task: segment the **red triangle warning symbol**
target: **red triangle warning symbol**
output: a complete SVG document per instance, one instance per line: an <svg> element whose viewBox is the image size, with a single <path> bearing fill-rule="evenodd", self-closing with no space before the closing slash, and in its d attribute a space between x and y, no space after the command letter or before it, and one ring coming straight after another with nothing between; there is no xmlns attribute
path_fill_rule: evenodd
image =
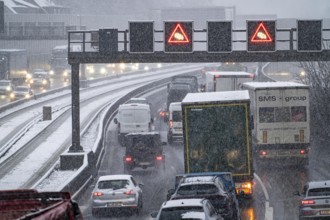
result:
<svg viewBox="0 0 330 220"><path fill-rule="evenodd" d="M185 32L180 23L178 24L177 24L174 30L171 34L168 40L168 43L189 43L190 41L187 36Z"/></svg>
<svg viewBox="0 0 330 220"><path fill-rule="evenodd" d="M268 32L263 23L260 23L252 38L251 37L251 42L271 42L273 41Z"/></svg>

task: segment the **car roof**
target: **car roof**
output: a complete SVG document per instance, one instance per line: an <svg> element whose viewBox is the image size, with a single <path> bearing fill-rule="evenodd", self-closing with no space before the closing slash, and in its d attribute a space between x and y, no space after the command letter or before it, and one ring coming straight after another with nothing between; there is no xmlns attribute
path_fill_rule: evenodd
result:
<svg viewBox="0 0 330 220"><path fill-rule="evenodd" d="M110 175L100 176L98 180L98 181L113 180L128 180L133 176L129 175L123 174L120 174L116 175Z"/></svg>
<svg viewBox="0 0 330 220"><path fill-rule="evenodd" d="M176 200L170 200L163 203L162 208L180 207L198 206L202 207L203 205L203 201L206 199L180 199Z"/></svg>
<svg viewBox="0 0 330 220"><path fill-rule="evenodd" d="M314 188L329 188L330 186L330 180L324 180L322 181L312 181L308 182L308 187L309 189Z"/></svg>
<svg viewBox="0 0 330 220"><path fill-rule="evenodd" d="M183 178L181 184L179 184L183 186L188 185L194 185L199 184L197 185L204 184L214 184L214 179L218 177L214 176L198 176L196 177L185 177Z"/></svg>
<svg viewBox="0 0 330 220"><path fill-rule="evenodd" d="M152 131L154 132L139 132L129 133L126 135L127 137L136 136L149 136L160 135L159 132L158 132Z"/></svg>

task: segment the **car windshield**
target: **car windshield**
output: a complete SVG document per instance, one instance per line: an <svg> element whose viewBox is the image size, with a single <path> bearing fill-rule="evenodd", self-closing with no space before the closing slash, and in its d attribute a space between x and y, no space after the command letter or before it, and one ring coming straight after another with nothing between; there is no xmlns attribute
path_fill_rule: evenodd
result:
<svg viewBox="0 0 330 220"><path fill-rule="evenodd" d="M317 188L313 189L310 189L308 192L308 196L330 196L330 188Z"/></svg>
<svg viewBox="0 0 330 220"><path fill-rule="evenodd" d="M218 190L216 186L212 184L196 184L194 185L186 185L180 186L177 192L177 194L182 195L189 195L206 194L213 194L218 192Z"/></svg>
<svg viewBox="0 0 330 220"><path fill-rule="evenodd" d="M199 217L201 214L205 216L204 212L202 207L196 206L193 206L189 207L174 207L162 209L159 220L172 220L191 219L205 219Z"/></svg>
<svg viewBox="0 0 330 220"><path fill-rule="evenodd" d="M149 148L153 147L157 145L157 143L154 137L148 137L142 136L144 137L134 137L132 140L132 146L135 147L145 147Z"/></svg>
<svg viewBox="0 0 330 220"><path fill-rule="evenodd" d="M98 189L119 189L126 188L130 185L129 184L128 180L106 180L104 181L100 181L98 184Z"/></svg>

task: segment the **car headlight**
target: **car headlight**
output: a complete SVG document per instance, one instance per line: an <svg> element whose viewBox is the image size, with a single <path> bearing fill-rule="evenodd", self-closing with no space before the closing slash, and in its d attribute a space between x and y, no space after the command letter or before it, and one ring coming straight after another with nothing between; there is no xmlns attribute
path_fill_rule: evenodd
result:
<svg viewBox="0 0 330 220"><path fill-rule="evenodd" d="M64 77L67 77L68 76L68 72L66 71L64 71L63 74Z"/></svg>
<svg viewBox="0 0 330 220"><path fill-rule="evenodd" d="M47 83L47 80L43 80L42 83L44 85L48 84Z"/></svg>
<svg viewBox="0 0 330 220"><path fill-rule="evenodd" d="M11 91L12 90L10 86L8 86L7 88L6 86L6 91Z"/></svg>
<svg viewBox="0 0 330 220"><path fill-rule="evenodd" d="M26 94L25 97L26 98L30 98L30 94Z"/></svg>
<svg viewBox="0 0 330 220"><path fill-rule="evenodd" d="M11 93L10 96L10 98L13 98L11 99L15 98L15 94L13 93Z"/></svg>
<svg viewBox="0 0 330 220"><path fill-rule="evenodd" d="M31 79L30 82L30 84L33 84L34 82L35 81Z"/></svg>
<svg viewBox="0 0 330 220"><path fill-rule="evenodd" d="M52 70L50 70L49 73L50 75L54 75L54 71Z"/></svg>

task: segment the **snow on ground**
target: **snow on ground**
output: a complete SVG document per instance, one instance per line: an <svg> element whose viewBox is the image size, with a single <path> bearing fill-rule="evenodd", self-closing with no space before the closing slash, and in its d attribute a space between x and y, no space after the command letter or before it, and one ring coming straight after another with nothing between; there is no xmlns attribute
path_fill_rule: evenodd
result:
<svg viewBox="0 0 330 220"><path fill-rule="evenodd" d="M68 138L71 138L72 123L71 117L48 137L46 141L36 148L34 152L29 155L0 181L0 189L9 189L20 188L30 177L32 175L39 170L38 168L42 167L63 142ZM60 171L56 169L51 174L51 178L47 179L37 186L37 189L43 191L57 190L65 180L71 178L77 171ZM116 92L115 95L107 97L92 103L82 108L80 117L81 121L85 120L88 115L93 109L98 108L106 103L108 103L110 99L126 94L130 90L124 89L120 92ZM93 125L95 130L92 130L82 138L81 143L85 151L89 150L93 147L97 134L98 121L97 123ZM188 70L182 70L182 67L172 68L170 75L162 75L162 73L170 72L167 70L160 70L148 73L144 73L143 76L151 75L152 77L147 80L154 80L185 72ZM65 91L25 103L8 111L12 111L27 106L39 101L48 99L52 96L56 97L60 94L70 93L72 91ZM42 130L47 124L47 122L39 121L26 137L34 135L32 133ZM127 77L127 79L137 79L132 83L125 83L128 84L135 84L146 81L145 79L141 79L141 74L137 75L133 74ZM118 88L124 88L122 83L111 85L111 89ZM191 70L198 70L202 65L189 65L188 68L191 67ZM98 83L94 83L93 86L101 85L105 83L109 83L110 80L106 80ZM111 79L111 82L121 81L123 77L116 79ZM2 125L0 129L1 134L6 131ZM41 114L33 111L27 114ZM57 105L63 106L63 100ZM8 124L17 124L16 122L12 121ZM9 113L3 112L0 117ZM24 114L21 118L30 117ZM99 90L104 92L104 87ZM21 139L22 143L24 143L24 139ZM18 147L23 144L17 144Z"/></svg>

